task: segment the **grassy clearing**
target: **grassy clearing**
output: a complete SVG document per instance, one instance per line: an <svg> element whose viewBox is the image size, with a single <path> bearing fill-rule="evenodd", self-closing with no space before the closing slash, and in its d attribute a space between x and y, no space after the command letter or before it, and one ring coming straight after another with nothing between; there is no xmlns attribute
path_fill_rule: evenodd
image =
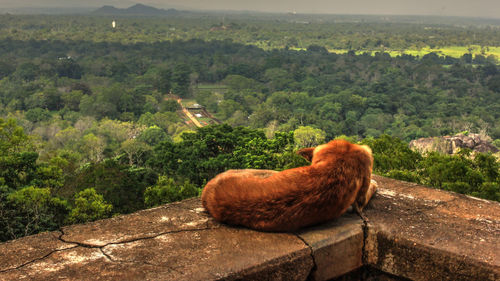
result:
<svg viewBox="0 0 500 281"><path fill-rule="evenodd" d="M465 54L470 53L474 56L479 55L488 56L493 54L500 63L500 46L486 46L482 47L478 45L471 45L469 46L449 46L437 48L423 47L425 48L418 49L396 50L386 49L385 52L390 54L393 57L399 56L405 54L422 57L427 54L433 52L441 56L448 56L456 58L460 58ZM250 44L265 50L276 49L269 45L268 41L257 41ZM343 54L347 53L349 49L328 49L329 53ZM360 50L355 53L360 54L369 53L373 55L380 50ZM290 50L300 51L304 51L308 48L296 47L291 47Z"/></svg>
<svg viewBox="0 0 500 281"><path fill-rule="evenodd" d="M500 47L483 47L475 45L476 46L450 46L439 48L434 48L426 47L419 50L390 51L391 56L395 56L403 54L409 54L417 56L422 56L429 53L433 52L443 56L450 56L456 58L460 58L465 54L470 53L474 56L478 55L482 55L486 57L493 54L497 59L500 58Z"/></svg>
<svg viewBox="0 0 500 281"><path fill-rule="evenodd" d="M195 93L197 93L201 91L208 91L221 96L221 99L224 93L227 92L228 88L226 85L220 84L198 84L196 88L195 89Z"/></svg>
<svg viewBox="0 0 500 281"><path fill-rule="evenodd" d="M476 45L471 46L450 46L439 48L434 48L426 47L416 50L417 49L411 50L412 49L404 50L386 50L385 52L390 54L393 57L399 56L405 54L422 57L427 54L433 52L441 56L448 56L456 58L460 58L465 54L470 53L474 56L478 55L482 55L486 57L492 54L498 61L500 58L500 47L491 46L483 47ZM343 54L349 51L346 49L330 49L329 52L339 54ZM372 55L379 51L362 50L360 51L356 51L356 54L370 53Z"/></svg>
<svg viewBox="0 0 500 281"><path fill-rule="evenodd" d="M212 122L212 119L208 117L197 117L198 121L203 124L203 122L209 124Z"/></svg>
<svg viewBox="0 0 500 281"><path fill-rule="evenodd" d="M197 87L198 90L214 90L223 89L227 89L227 86L222 84L198 84Z"/></svg>

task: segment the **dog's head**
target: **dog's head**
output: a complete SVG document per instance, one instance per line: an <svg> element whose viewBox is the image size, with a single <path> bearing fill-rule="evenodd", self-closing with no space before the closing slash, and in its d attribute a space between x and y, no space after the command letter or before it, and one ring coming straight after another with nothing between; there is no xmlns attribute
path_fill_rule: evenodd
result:
<svg viewBox="0 0 500 281"><path fill-rule="evenodd" d="M313 164L317 164L321 162L330 160L335 159L341 155L348 153L360 152L368 157L367 158L373 163L372 151L370 147L366 145L353 144L347 141L339 139L340 140L333 140L325 144L320 145L316 147L306 148L299 150L297 153Z"/></svg>

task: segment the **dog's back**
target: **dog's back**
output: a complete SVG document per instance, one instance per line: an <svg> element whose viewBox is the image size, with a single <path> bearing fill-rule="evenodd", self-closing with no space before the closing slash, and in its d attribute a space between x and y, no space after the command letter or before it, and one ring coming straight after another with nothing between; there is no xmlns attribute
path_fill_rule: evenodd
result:
<svg viewBox="0 0 500 281"><path fill-rule="evenodd" d="M372 164L371 150L367 147L353 144L340 140L336 140L312 149L304 149L298 153L312 161L312 165L287 170L280 172L265 170L230 170L217 176L206 184L202 194L202 202L207 211L218 221L234 225L241 225L260 230L269 231L292 231L302 227L323 222L339 216L346 211L349 206L354 203L360 190L366 191L370 183Z"/></svg>

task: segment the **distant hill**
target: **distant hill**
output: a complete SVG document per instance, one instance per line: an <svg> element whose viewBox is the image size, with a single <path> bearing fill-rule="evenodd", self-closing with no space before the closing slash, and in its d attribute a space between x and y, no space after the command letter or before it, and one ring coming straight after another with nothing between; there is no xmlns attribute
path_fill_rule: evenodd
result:
<svg viewBox="0 0 500 281"><path fill-rule="evenodd" d="M167 10L163 9L159 9L154 7L141 4L137 4L125 9L117 8L113 6L106 5L94 11L93 14L106 15L150 15L155 16L170 15L182 13L175 9L169 9Z"/></svg>
<svg viewBox="0 0 500 281"><path fill-rule="evenodd" d="M113 6L105 5L98 9L93 12L93 13L100 14L114 14L123 13L121 12L125 9L118 9Z"/></svg>

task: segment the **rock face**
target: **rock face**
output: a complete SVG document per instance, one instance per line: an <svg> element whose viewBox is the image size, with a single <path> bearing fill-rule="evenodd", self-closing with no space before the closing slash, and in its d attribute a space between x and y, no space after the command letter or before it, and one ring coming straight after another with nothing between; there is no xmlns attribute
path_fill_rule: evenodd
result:
<svg viewBox="0 0 500 281"><path fill-rule="evenodd" d="M412 140L409 145L413 149L418 151L422 153L433 151L437 151L443 153L449 154L453 154L457 153L460 149L465 148L471 149L472 151L485 153L490 152L495 153L500 150L479 135L480 134L470 134L466 135L462 134L458 134L454 136L433 137L429 138L421 138L416 140Z"/></svg>

